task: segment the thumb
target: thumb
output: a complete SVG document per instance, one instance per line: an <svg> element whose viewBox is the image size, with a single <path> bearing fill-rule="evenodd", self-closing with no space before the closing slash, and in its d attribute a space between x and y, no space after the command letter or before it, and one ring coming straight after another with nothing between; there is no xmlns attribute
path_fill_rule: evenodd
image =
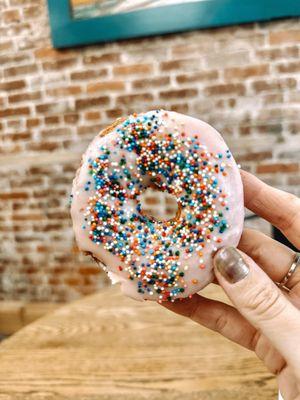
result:
<svg viewBox="0 0 300 400"><path fill-rule="evenodd" d="M214 259L215 273L219 282L235 306L246 319L266 336L283 356L292 363L297 363L296 356L300 351L300 311L291 303L258 265L248 256L232 247L224 247L215 254Z"/></svg>

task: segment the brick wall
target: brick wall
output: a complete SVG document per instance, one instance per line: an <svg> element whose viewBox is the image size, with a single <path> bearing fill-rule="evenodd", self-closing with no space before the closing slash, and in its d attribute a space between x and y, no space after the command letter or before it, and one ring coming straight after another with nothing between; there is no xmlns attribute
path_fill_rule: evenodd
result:
<svg viewBox="0 0 300 400"><path fill-rule="evenodd" d="M300 190L299 162L300 142L299 129L300 95L300 38L299 19L288 20L194 32L59 51L51 48L45 0L0 0L0 141L0 299L15 299L65 301L96 290L107 284L105 277L95 264L77 252L72 233L68 209L68 196L74 173L79 164L80 155L94 135L103 127L119 116L159 107L178 111L202 118L221 131L242 167L260 175L265 181L299 194Z"/></svg>

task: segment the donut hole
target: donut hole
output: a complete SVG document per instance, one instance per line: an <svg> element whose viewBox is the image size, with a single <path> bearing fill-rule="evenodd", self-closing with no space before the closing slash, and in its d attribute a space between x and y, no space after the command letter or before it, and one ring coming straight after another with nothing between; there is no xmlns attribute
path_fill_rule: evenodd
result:
<svg viewBox="0 0 300 400"><path fill-rule="evenodd" d="M164 191L162 191L157 187L147 187L139 197L141 208L142 214L148 217L158 221L168 221L174 219L177 215L179 211L178 208L178 204L175 196Z"/></svg>

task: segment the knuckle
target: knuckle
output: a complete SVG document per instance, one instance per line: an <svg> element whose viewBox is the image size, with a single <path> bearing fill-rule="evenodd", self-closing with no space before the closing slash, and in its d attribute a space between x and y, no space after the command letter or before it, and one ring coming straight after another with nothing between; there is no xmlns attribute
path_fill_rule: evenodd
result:
<svg viewBox="0 0 300 400"><path fill-rule="evenodd" d="M275 375L278 375L285 369L287 365L285 360L282 357L275 366L274 364L273 371L271 368L271 372Z"/></svg>
<svg viewBox="0 0 300 400"><path fill-rule="evenodd" d="M257 242L259 243L255 243L255 244L252 248L252 250L251 255L254 260L256 260L257 263L261 262L260 261L265 259L265 248L263 244L263 242Z"/></svg>
<svg viewBox="0 0 300 400"><path fill-rule="evenodd" d="M253 335L249 338L249 348L252 350L256 351L256 348L262 336L261 332L258 330L256 330Z"/></svg>
<svg viewBox="0 0 300 400"><path fill-rule="evenodd" d="M213 329L219 333L225 332L224 331L226 326L228 322L228 319L226 315L225 314L221 314L216 318L215 325L215 329Z"/></svg>
<svg viewBox="0 0 300 400"><path fill-rule="evenodd" d="M242 306L245 312L253 314L263 319L267 320L275 318L283 311L285 307L285 303L282 299L282 296L279 290L270 282L264 285L252 289L245 294L244 304Z"/></svg>
<svg viewBox="0 0 300 400"><path fill-rule="evenodd" d="M280 373L286 364L284 359L282 356L273 345L265 336L261 335L259 339L256 344L255 349L254 349L256 354L264 363L271 372L276 375Z"/></svg>
<svg viewBox="0 0 300 400"><path fill-rule="evenodd" d="M290 207L289 208L290 211L284 212L278 214L278 220L277 224L281 230L289 230L293 225L298 218L300 214L300 201L298 197L292 194L288 193L286 193L286 200Z"/></svg>
<svg viewBox="0 0 300 400"><path fill-rule="evenodd" d="M194 321L197 321L199 315L201 310L200 311L201 305L198 303L196 303L192 305L189 311L187 317Z"/></svg>

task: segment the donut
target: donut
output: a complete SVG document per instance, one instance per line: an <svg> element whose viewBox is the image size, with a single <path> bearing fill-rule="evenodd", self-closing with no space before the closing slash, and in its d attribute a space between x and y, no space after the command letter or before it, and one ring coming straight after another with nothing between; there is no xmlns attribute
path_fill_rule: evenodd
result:
<svg viewBox="0 0 300 400"><path fill-rule="evenodd" d="M82 157L81 165L73 182L71 198L71 214L76 241L80 250L92 256L105 270L113 283L120 282L122 293L139 300L170 301L191 296L214 280L212 257L217 249L224 246L237 246L242 232L244 217L243 190L239 169L221 135L212 127L203 121L181 114L160 109L130 116L118 120L95 137ZM149 186L173 196L178 206L176 215L168 220L158 220L142 212L141 197Z"/></svg>

